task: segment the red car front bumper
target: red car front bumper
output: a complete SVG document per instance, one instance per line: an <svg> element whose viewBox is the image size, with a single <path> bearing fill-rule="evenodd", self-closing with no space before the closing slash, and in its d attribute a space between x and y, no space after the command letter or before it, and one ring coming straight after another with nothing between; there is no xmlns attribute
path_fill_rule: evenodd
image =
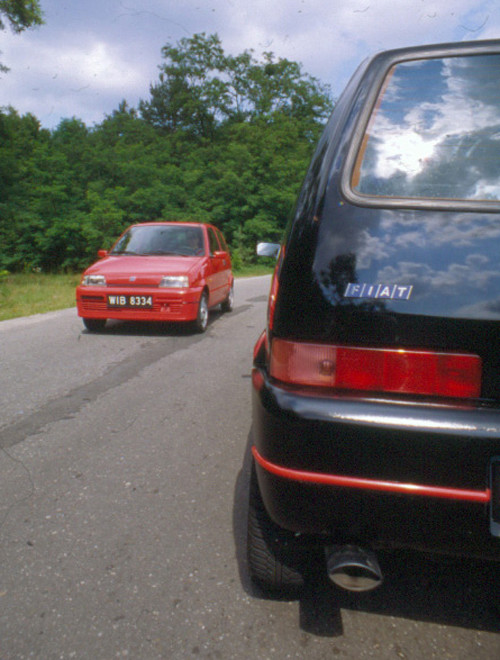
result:
<svg viewBox="0 0 500 660"><path fill-rule="evenodd" d="M85 286L79 285L76 290L77 311L80 317L91 319L107 319L176 322L191 321L196 319L202 287L186 289L135 288Z"/></svg>

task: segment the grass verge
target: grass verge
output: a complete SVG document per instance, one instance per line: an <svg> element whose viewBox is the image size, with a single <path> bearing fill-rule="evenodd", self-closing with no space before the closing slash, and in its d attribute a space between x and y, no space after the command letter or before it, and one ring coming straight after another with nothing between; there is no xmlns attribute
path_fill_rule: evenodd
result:
<svg viewBox="0 0 500 660"><path fill-rule="evenodd" d="M25 273L17 274L0 275L0 321L13 318L47 312L75 306L75 288L80 278L80 274L51 274Z"/></svg>
<svg viewBox="0 0 500 660"><path fill-rule="evenodd" d="M80 274L50 274L34 273L8 274L0 272L0 321L18 317L33 315L75 306L75 288L80 280ZM268 274L272 272L267 266L249 266L234 272L236 277L245 277Z"/></svg>

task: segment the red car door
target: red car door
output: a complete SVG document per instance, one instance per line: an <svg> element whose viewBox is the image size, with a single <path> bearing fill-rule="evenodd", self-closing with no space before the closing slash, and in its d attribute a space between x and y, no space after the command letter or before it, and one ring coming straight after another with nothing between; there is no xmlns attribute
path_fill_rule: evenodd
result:
<svg viewBox="0 0 500 660"><path fill-rule="evenodd" d="M218 238L221 250L223 254L222 261L222 275L221 280L223 283L222 285L224 290L223 299L227 298L231 286L232 278L232 271L231 260L229 250L223 235L218 229L215 229Z"/></svg>
<svg viewBox="0 0 500 660"><path fill-rule="evenodd" d="M227 258L222 250L213 227L207 227L209 242L209 257L211 274L208 279L210 294L209 305L212 306L217 304L223 300L227 295L227 289L225 285L225 273Z"/></svg>

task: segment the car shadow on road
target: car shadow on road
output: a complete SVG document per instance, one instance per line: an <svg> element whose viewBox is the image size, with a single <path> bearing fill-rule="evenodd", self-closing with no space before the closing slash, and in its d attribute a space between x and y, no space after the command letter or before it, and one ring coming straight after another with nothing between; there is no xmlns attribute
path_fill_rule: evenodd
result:
<svg viewBox="0 0 500 660"><path fill-rule="evenodd" d="M378 558L384 577L384 583L374 591L362 593L352 593L339 589L328 580L323 563L312 565L305 590L299 600L299 623L302 630L314 635L335 637L343 635L342 610L358 611L419 621L491 632L500 632L500 596L498 589L500 566L492 562L434 557L408 551L378 553ZM271 598L252 583L248 575L246 556L246 525L248 506L248 490L251 461L251 430L241 468L235 484L233 513L233 530L241 583L246 592L252 597L266 599Z"/></svg>
<svg viewBox="0 0 500 660"><path fill-rule="evenodd" d="M82 333L90 335L148 336L189 336L198 334L190 322L169 323L165 322L131 321L114 320L108 320L105 327L102 331L92 332L83 328ZM217 319L223 315L219 310L210 311L207 332L209 331L211 326Z"/></svg>

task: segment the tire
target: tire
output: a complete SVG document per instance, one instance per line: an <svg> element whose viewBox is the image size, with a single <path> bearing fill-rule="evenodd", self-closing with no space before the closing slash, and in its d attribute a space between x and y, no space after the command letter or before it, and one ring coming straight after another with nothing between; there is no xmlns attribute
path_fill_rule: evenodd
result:
<svg viewBox="0 0 500 660"><path fill-rule="evenodd" d="M198 308L197 317L194 323L195 331L199 333L204 333L207 328L208 324L208 296L206 292L203 292L201 296Z"/></svg>
<svg viewBox="0 0 500 660"><path fill-rule="evenodd" d="M234 302L234 283L231 283L231 285L229 293L226 299L226 300L221 303L221 308L224 313L230 312L233 310Z"/></svg>
<svg viewBox="0 0 500 660"><path fill-rule="evenodd" d="M83 318L83 323L86 329L91 332L101 332L104 328L106 323L106 319L97 319Z"/></svg>
<svg viewBox="0 0 500 660"><path fill-rule="evenodd" d="M297 597L304 587L303 557L297 544L294 534L281 528L272 521L265 508L258 486L255 467L253 464L250 481L247 538L247 557L249 574L253 582L259 586L263 591L273 595L279 595Z"/></svg>

